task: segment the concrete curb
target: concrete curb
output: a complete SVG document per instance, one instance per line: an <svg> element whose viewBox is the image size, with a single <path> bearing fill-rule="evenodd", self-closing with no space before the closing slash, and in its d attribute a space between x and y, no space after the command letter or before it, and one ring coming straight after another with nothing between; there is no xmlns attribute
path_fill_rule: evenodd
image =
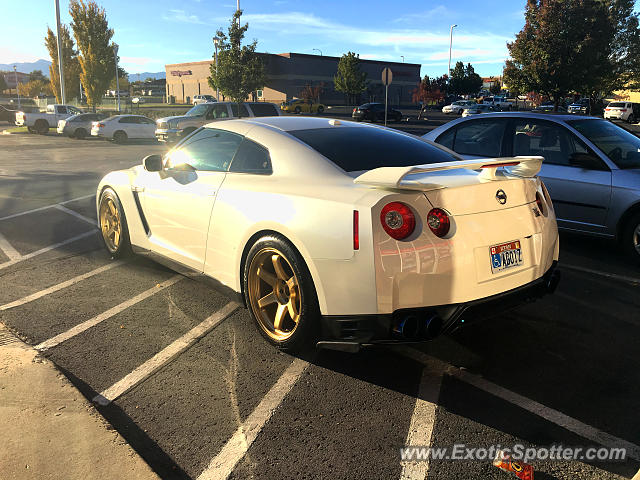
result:
<svg viewBox="0 0 640 480"><path fill-rule="evenodd" d="M15 337L0 322L0 422L3 432L3 445L0 451L0 462L3 478L81 480L92 478L122 478L143 480L159 478L118 432L111 427L89 402L50 361L40 356L37 351Z"/></svg>

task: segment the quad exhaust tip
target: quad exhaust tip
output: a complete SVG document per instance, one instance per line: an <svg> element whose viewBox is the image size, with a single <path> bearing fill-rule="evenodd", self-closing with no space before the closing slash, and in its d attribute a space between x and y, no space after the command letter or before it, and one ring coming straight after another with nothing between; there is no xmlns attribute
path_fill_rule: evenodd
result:
<svg viewBox="0 0 640 480"><path fill-rule="evenodd" d="M398 318L393 325L393 336L398 339L407 340L423 340L435 338L440 332L443 323L441 318L435 314L428 314L424 316L419 316L415 314L408 314Z"/></svg>

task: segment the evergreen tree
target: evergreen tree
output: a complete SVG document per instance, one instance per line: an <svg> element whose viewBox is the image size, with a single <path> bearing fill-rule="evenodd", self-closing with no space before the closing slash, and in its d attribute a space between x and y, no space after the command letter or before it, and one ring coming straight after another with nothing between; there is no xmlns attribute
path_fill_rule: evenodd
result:
<svg viewBox="0 0 640 480"><path fill-rule="evenodd" d="M344 93L348 98L348 103L351 104L355 103L357 96L364 92L367 87L366 83L367 73L361 71L359 65L359 55L349 52L341 57L338 63L337 72L334 79L335 90Z"/></svg>
<svg viewBox="0 0 640 480"><path fill-rule="evenodd" d="M240 25L241 9L235 12L228 28L228 34L224 34L220 28L217 32L218 44L218 54L217 68L213 62L210 69L211 74L208 78L208 83L213 89L217 88L222 95L239 104L247 99L251 93L264 87L266 81L264 64L262 59L256 51L257 39L247 45L242 46L242 41L248 28L248 24Z"/></svg>

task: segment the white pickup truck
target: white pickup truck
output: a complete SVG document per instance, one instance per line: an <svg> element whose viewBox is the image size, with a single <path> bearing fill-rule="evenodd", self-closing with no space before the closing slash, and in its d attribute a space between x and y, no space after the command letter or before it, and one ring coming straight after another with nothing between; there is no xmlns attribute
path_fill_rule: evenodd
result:
<svg viewBox="0 0 640 480"><path fill-rule="evenodd" d="M484 97L482 104L488 104L493 106L501 111L510 111L512 108L512 103L508 101L506 97L502 96L492 96L488 97Z"/></svg>
<svg viewBox="0 0 640 480"><path fill-rule="evenodd" d="M18 126L27 126L30 133L35 133L44 134L48 132L49 128L57 128L58 122L71 116L77 114L82 113L82 111L70 105L55 104L47 106L46 111L37 113L16 112L16 117L15 124Z"/></svg>

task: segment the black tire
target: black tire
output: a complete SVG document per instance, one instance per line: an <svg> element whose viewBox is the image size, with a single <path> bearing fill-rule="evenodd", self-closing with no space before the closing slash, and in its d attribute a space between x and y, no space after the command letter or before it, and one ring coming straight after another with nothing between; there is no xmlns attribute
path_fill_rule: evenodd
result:
<svg viewBox="0 0 640 480"><path fill-rule="evenodd" d="M628 117L627 121L630 125L631 124L635 123L635 118L633 114L632 114Z"/></svg>
<svg viewBox="0 0 640 480"><path fill-rule="evenodd" d="M44 120L37 120L34 125L34 127L37 133L43 135L48 133L49 129L49 124Z"/></svg>
<svg viewBox="0 0 640 480"><path fill-rule="evenodd" d="M73 137L77 139L84 139L87 135L87 131L83 128L77 128L73 134Z"/></svg>
<svg viewBox="0 0 640 480"><path fill-rule="evenodd" d="M640 263L640 212L637 212L628 219L622 231L621 238L622 246L626 253L638 263Z"/></svg>
<svg viewBox="0 0 640 480"><path fill-rule="evenodd" d="M113 260L126 257L132 254L130 239L125 213L117 194L109 186L102 191L100 198L100 202L98 210L98 219L99 227L104 246L106 250ZM121 229L120 238L116 249L112 248L105 236L105 228L103 224L102 211L103 202L111 201L117 210L120 219Z"/></svg>
<svg viewBox="0 0 640 480"><path fill-rule="evenodd" d="M246 304L260 334L270 343L280 350L290 352L301 352L314 346L318 338L320 330L320 312L316 292L311 275L303 259L294 247L282 236L274 234L263 236L254 243L247 255L243 270L243 291ZM287 271L291 271L297 280L297 287L296 294L300 298L299 319L292 331L287 338L280 339L276 338L277 332L269 329L259 317L265 314L259 311L256 301L252 302L252 298L262 297L262 293L256 291L256 285L265 285L267 289L271 288L267 282L262 283L255 273L257 267L254 262L259 262L262 257L271 255L274 250L284 257ZM272 304L278 309L281 300ZM257 266L264 269L263 264ZM274 292L277 287L273 286Z"/></svg>
<svg viewBox="0 0 640 480"><path fill-rule="evenodd" d="M317 109L317 114L322 114L324 111L324 107L322 106L318 106Z"/></svg>
<svg viewBox="0 0 640 480"><path fill-rule="evenodd" d="M116 131L113 135L113 139L116 143L121 144L123 144L127 142L128 138L127 134L123 131Z"/></svg>
<svg viewBox="0 0 640 480"><path fill-rule="evenodd" d="M294 112L294 113L299 114L301 113L301 109L299 106L295 107Z"/></svg>

